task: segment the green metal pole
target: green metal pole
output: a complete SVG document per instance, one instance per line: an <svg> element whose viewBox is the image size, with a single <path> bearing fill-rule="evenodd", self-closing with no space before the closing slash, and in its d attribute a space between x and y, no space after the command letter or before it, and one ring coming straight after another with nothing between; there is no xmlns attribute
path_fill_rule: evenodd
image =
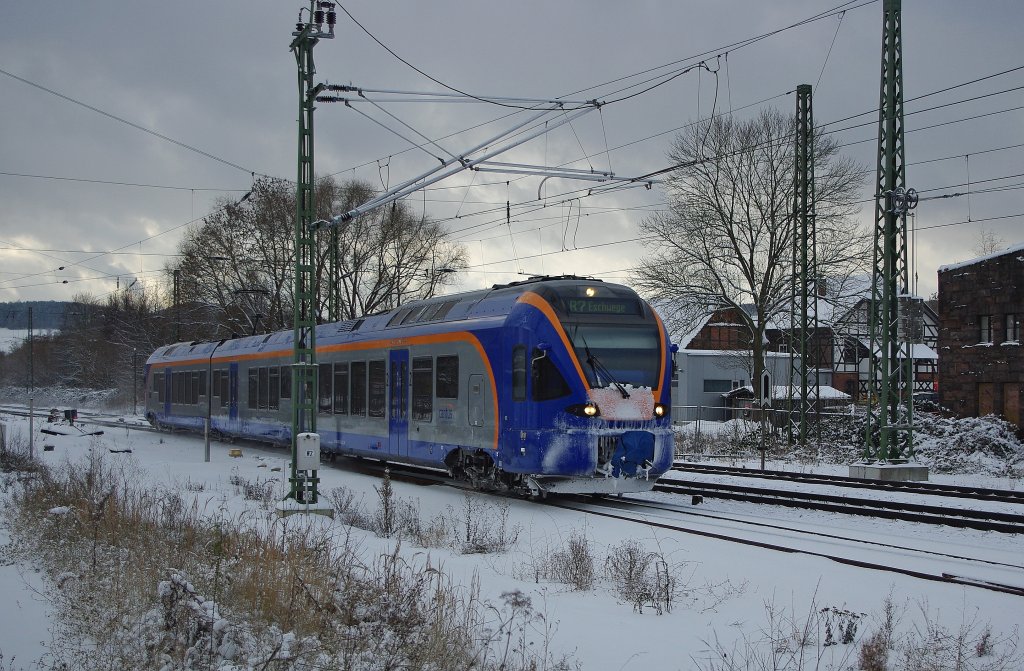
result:
<svg viewBox="0 0 1024 671"><path fill-rule="evenodd" d="M297 61L299 97L298 164L294 234L295 259L294 268L292 395L291 461L289 498L301 503L314 504L318 502L318 478L316 470L299 470L298 465L298 437L302 432L316 432L317 379L316 344L315 340L316 314L315 241L309 228L315 214L314 191L313 118L316 89L313 82L315 72L312 51L322 35L312 20L314 7L310 1L310 23L298 24L291 47Z"/></svg>
<svg viewBox="0 0 1024 671"><path fill-rule="evenodd" d="M906 377L907 366L912 371L911 351L899 338L899 296L909 294L905 211L908 203L900 196L906 192L901 26L901 0L883 0L883 44L878 131L878 151L874 243L874 265L870 314L870 368L868 384L868 419L865 432L864 459L885 461L901 457L903 446L912 451L912 380ZM877 405L870 404L877 384Z"/></svg>

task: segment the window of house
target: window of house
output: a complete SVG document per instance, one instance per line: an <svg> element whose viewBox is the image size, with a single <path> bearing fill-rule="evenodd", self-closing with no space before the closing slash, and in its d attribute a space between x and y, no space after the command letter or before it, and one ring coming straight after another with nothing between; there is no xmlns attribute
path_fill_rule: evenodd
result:
<svg viewBox="0 0 1024 671"><path fill-rule="evenodd" d="M386 409L386 401L387 381L386 366L384 360L369 361L369 395L368 414L372 417L384 417Z"/></svg>
<svg viewBox="0 0 1024 671"><path fill-rule="evenodd" d="M1020 342L1021 328L1021 322L1020 315L1011 313L1006 315L1006 327L1005 342Z"/></svg>
<svg viewBox="0 0 1024 671"><path fill-rule="evenodd" d="M992 315L981 315L979 318L979 342L986 343L990 343L993 341L992 320Z"/></svg>
<svg viewBox="0 0 1024 671"><path fill-rule="evenodd" d="M436 360L436 394L438 398L454 399L458 398L459 392L459 361L458 356L438 356Z"/></svg>
<svg viewBox="0 0 1024 671"><path fill-rule="evenodd" d="M433 359L429 357L417 357L412 359L412 413L413 419L421 421L432 421L433 381Z"/></svg>
<svg viewBox="0 0 1024 671"><path fill-rule="evenodd" d="M733 389L732 380L726 379L705 379L703 382L703 391L706 393L722 393L731 391Z"/></svg>

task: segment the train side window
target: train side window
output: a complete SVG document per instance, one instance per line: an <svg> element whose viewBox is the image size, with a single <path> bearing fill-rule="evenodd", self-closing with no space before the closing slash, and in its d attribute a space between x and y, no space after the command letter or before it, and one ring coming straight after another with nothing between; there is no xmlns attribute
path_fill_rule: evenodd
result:
<svg viewBox="0 0 1024 671"><path fill-rule="evenodd" d="M211 395L218 397L218 407L225 407L227 400L223 397L223 379L226 373L221 369L215 369L212 373L212 384ZM212 404L212 398L210 400Z"/></svg>
<svg viewBox="0 0 1024 671"><path fill-rule="evenodd" d="M260 367L258 370L258 383L259 387L258 392L258 405L259 409L267 409L269 402L269 382L268 367Z"/></svg>
<svg viewBox="0 0 1024 671"><path fill-rule="evenodd" d="M189 375L189 394L188 403L191 405L197 405L200 393L200 379L198 371L192 371Z"/></svg>
<svg viewBox="0 0 1024 671"><path fill-rule="evenodd" d="M513 401L526 401L526 390L527 378L526 371L527 367L526 362L526 349L524 345L518 345L513 348L512 359L512 395Z"/></svg>
<svg viewBox="0 0 1024 671"><path fill-rule="evenodd" d="M348 414L348 397L349 381L348 362L335 363L334 370L334 396L333 403L334 413L343 415Z"/></svg>
<svg viewBox="0 0 1024 671"><path fill-rule="evenodd" d="M414 420L432 422L433 380L433 361L431 357L417 357L412 359L412 416Z"/></svg>
<svg viewBox="0 0 1024 671"><path fill-rule="evenodd" d="M199 396L209 396L208 379L208 372L205 370L199 372Z"/></svg>
<svg viewBox="0 0 1024 671"><path fill-rule="evenodd" d="M286 366L282 368L282 374L280 378L280 399L291 399L292 379L292 369Z"/></svg>
<svg viewBox="0 0 1024 671"><path fill-rule="evenodd" d="M269 392L268 403L269 409L279 409L280 380L280 366L274 366L269 368Z"/></svg>
<svg viewBox="0 0 1024 671"><path fill-rule="evenodd" d="M318 380L318 414L326 415L332 413L332 380L333 376L332 369L332 364L328 363L319 363Z"/></svg>
<svg viewBox="0 0 1024 671"><path fill-rule="evenodd" d="M436 362L436 395L438 398L457 399L459 395L459 360L458 356L438 356Z"/></svg>
<svg viewBox="0 0 1024 671"><path fill-rule="evenodd" d="M228 407L230 400L230 375L228 370L223 370L221 375L220 390L220 407Z"/></svg>
<svg viewBox="0 0 1024 671"><path fill-rule="evenodd" d="M351 363L350 389L351 409L351 415L365 416L366 412L366 362L360 361Z"/></svg>
<svg viewBox="0 0 1024 671"><path fill-rule="evenodd" d="M564 397L570 393L570 389L564 377L551 360L549 352L534 348L532 355L532 364L531 368L532 380L532 396L535 401L545 401Z"/></svg>
<svg viewBox="0 0 1024 671"><path fill-rule="evenodd" d="M386 408L386 399L387 379L385 362L382 360L369 361L369 416L374 417L384 417Z"/></svg>
<svg viewBox="0 0 1024 671"><path fill-rule="evenodd" d="M182 403L183 381L183 372L174 372L172 375L172 403L177 404Z"/></svg>
<svg viewBox="0 0 1024 671"><path fill-rule="evenodd" d="M157 398L158 402L163 403L165 400L164 373L155 373L152 378L154 387L157 394Z"/></svg>
<svg viewBox="0 0 1024 671"><path fill-rule="evenodd" d="M257 409L258 393L258 373L256 368L250 368L247 375L248 381L248 394L247 405L249 409Z"/></svg>

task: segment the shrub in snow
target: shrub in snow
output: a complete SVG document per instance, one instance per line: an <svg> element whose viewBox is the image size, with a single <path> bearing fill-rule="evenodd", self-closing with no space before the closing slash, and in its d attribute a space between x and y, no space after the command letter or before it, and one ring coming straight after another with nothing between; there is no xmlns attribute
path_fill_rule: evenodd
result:
<svg viewBox="0 0 1024 671"><path fill-rule="evenodd" d="M604 563L604 573L618 596L633 605L635 611L642 613L645 605L654 609L659 615L670 611L676 594L678 572L672 570L662 554L649 551L635 539L630 539L610 548Z"/></svg>
<svg viewBox="0 0 1024 671"><path fill-rule="evenodd" d="M938 472L951 473L981 473L993 475L1019 477L1024 473L1024 445L1017 436L1013 425L995 416L960 418L950 418L928 413L919 413L916 417L916 451L920 460Z"/></svg>

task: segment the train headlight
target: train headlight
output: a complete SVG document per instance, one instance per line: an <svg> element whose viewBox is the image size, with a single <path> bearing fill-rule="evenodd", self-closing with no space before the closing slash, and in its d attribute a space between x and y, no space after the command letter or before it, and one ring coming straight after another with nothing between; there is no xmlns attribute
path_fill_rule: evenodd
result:
<svg viewBox="0 0 1024 671"><path fill-rule="evenodd" d="M667 414L668 408L663 404L659 403L655 403L654 408L654 415L658 418L662 418Z"/></svg>
<svg viewBox="0 0 1024 671"><path fill-rule="evenodd" d="M596 403L591 401L584 404L576 404L566 408L566 412L577 416L589 418L595 418L600 416L600 410Z"/></svg>

